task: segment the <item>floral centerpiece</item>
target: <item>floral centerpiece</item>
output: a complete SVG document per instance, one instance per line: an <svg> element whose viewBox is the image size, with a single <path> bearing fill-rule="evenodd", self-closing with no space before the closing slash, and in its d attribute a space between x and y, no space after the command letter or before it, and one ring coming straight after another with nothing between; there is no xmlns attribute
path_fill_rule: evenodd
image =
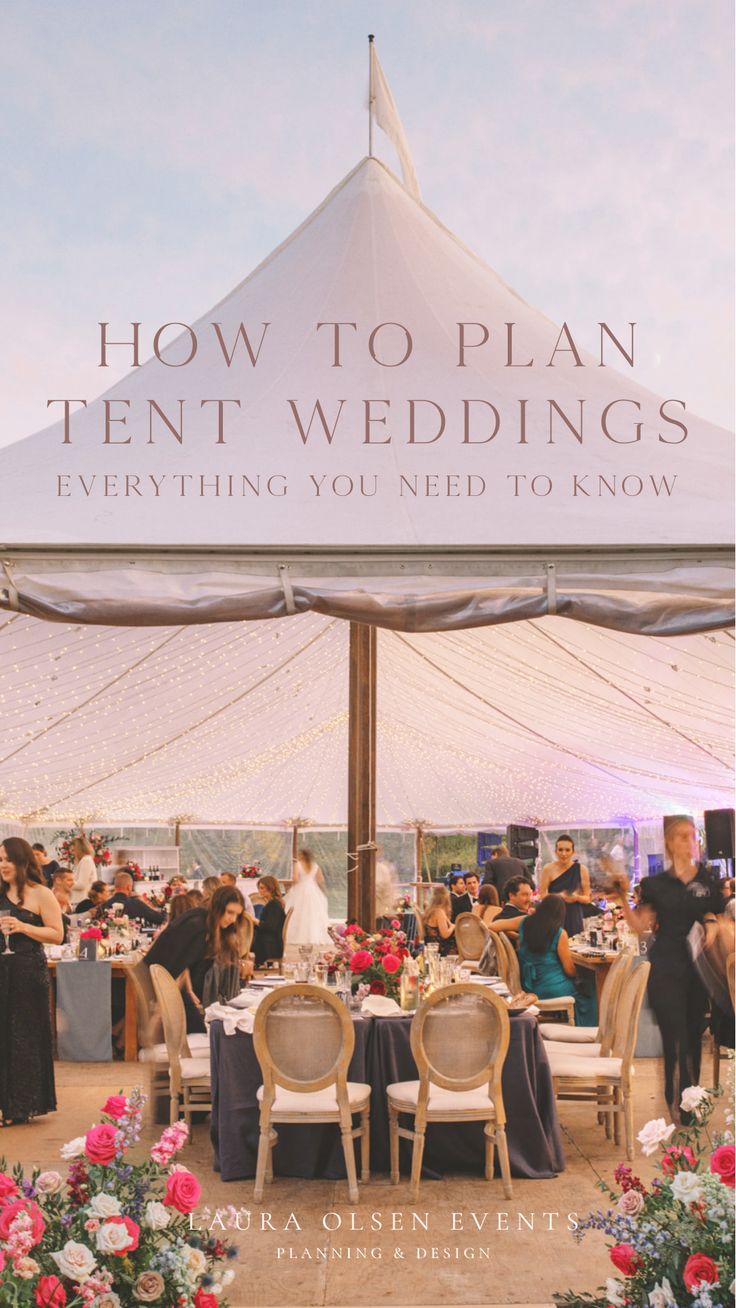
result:
<svg viewBox="0 0 736 1308"><path fill-rule="evenodd" d="M188 1169L172 1161L188 1137L188 1126L180 1121L166 1128L144 1162L133 1162L129 1152L139 1139L144 1096L136 1089L129 1095L113 1095L103 1105L102 1120L81 1137L65 1144L60 1152L69 1165L66 1179L58 1172L33 1170L29 1177L18 1164L9 1175L0 1159L0 1303L17 1308L139 1308L143 1304L159 1308L227 1308L222 1293L235 1274L220 1265L236 1255L237 1249L191 1229L190 1217L200 1200L200 1184Z"/></svg>
<svg viewBox="0 0 736 1308"><path fill-rule="evenodd" d="M330 972L334 972L346 965L352 974L352 989L356 993L362 985L368 987L368 993L384 995L397 1000L399 994L400 976L404 960L409 954L406 934L401 930L399 921L395 918L389 927L372 934L366 932L356 924L347 924L343 934L333 937L337 946L337 951L328 958Z"/></svg>
<svg viewBox="0 0 736 1308"><path fill-rule="evenodd" d="M61 863L65 866L71 867L76 860L72 848L72 841L80 837L87 839L92 847L92 854L96 867L110 866L111 860L111 854L109 846L118 838L96 832L85 832L80 829L73 829L60 832L53 838Z"/></svg>
<svg viewBox="0 0 736 1308"><path fill-rule="evenodd" d="M259 863L248 864L244 863L241 867L239 874L239 876L248 879L259 878L261 875L261 867Z"/></svg>
<svg viewBox="0 0 736 1308"><path fill-rule="evenodd" d="M729 1129L712 1137L708 1126L719 1093L695 1085L682 1092L681 1110L694 1116L692 1126L675 1134L675 1126L659 1119L648 1122L638 1136L645 1156L659 1151L659 1174L648 1188L628 1165L619 1164L614 1174L615 1189L601 1181L600 1185L614 1206L590 1215L580 1223L575 1237L580 1240L586 1230L600 1230L610 1237L609 1256L616 1273L596 1294L555 1294L555 1302L574 1308L693 1308L723 1308L734 1303L734 1192L735 1180L733 1114L727 1115Z"/></svg>

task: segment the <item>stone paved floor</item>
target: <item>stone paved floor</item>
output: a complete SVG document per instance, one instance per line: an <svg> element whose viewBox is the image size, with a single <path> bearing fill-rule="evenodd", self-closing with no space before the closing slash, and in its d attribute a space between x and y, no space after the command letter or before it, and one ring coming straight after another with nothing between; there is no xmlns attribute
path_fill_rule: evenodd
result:
<svg viewBox="0 0 736 1308"><path fill-rule="evenodd" d="M214 1208L233 1204L251 1209L254 1224L267 1211L276 1230L252 1230L237 1235L240 1255L230 1301L233 1308L328 1305L338 1308L368 1308L372 1305L527 1305L549 1304L553 1291L593 1289L605 1281L609 1266L602 1239L590 1235L578 1246L566 1229L566 1213L584 1214L601 1203L596 1181L610 1177L623 1152L607 1141L588 1105L561 1104L560 1117L564 1132L567 1168L556 1180L514 1182L514 1198L505 1202L499 1183L449 1176L442 1182L424 1182L414 1211L429 1220L429 1231L412 1230L407 1183L394 1188L381 1176L362 1188L358 1206L348 1204L344 1183L276 1179L262 1206L252 1205L252 1182L222 1183L212 1169L207 1126L195 1127L194 1140L182 1160L197 1174L203 1186L203 1202ZM0 1132L0 1149L11 1161L57 1167L60 1144L84 1132L95 1120L107 1094L141 1083L140 1064L57 1064L58 1112L42 1120ZM637 1062L635 1129L651 1118L665 1115L659 1060L645 1059ZM342 1258L319 1262L302 1256L305 1249L342 1249ZM320 1227L324 1213L337 1213L344 1225L331 1235ZM293 1211L303 1229L299 1232L280 1229ZM474 1227L472 1215L489 1214L482 1234ZM369 1231L372 1213L382 1214L383 1230ZM452 1233L452 1213L461 1213L464 1231ZM642 1156L636 1166L643 1178L654 1172ZM546 1230L545 1213L558 1213L553 1231ZM703 1077L707 1085L711 1058L706 1054ZM505 1222L496 1215L508 1213L508 1230L496 1229ZM151 1141L161 1128L149 1128L144 1138ZM390 1230L393 1213L396 1226L402 1221L404 1230ZM480 1248L490 1250L490 1260L481 1260ZM358 1260L357 1249L368 1249L365 1260ZM293 1249L293 1257L277 1251Z"/></svg>

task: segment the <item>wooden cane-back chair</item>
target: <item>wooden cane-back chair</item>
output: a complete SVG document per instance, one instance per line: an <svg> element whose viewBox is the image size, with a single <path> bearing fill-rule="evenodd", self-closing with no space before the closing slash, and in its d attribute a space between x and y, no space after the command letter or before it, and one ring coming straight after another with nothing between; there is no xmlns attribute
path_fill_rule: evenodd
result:
<svg viewBox="0 0 736 1308"><path fill-rule="evenodd" d="M344 1003L323 987L301 983L284 985L265 997L258 1006L254 1022L253 1043L264 1081L257 1094L260 1105L260 1133L254 1196L258 1203L263 1197L264 1182L273 1179L272 1150L277 1138L273 1124L336 1123L340 1126L350 1201L358 1201L358 1189L354 1140L361 1137L361 1180L370 1180L370 1085L348 1082L347 1071L354 1050L355 1036L352 1018ZM360 1113L360 1126L354 1130L351 1116Z"/></svg>
<svg viewBox="0 0 736 1308"><path fill-rule="evenodd" d="M412 1140L411 1195L416 1200L419 1187L426 1128L430 1122L485 1121L485 1178L491 1181L494 1171L494 1150L497 1145L505 1197L511 1197L512 1190L501 1075L509 1044L510 1029L507 1005L491 990L472 982L451 984L434 990L418 1009L411 1026L411 1048L420 1079L387 1086L390 1126L391 1182L399 1184L399 1138ZM414 1117L412 1130L399 1126L400 1113Z"/></svg>
<svg viewBox="0 0 736 1308"><path fill-rule="evenodd" d="M455 924L455 938L459 957L463 963L478 963L481 957L490 933L480 917L471 913L460 913L457 918Z"/></svg>
<svg viewBox="0 0 736 1308"><path fill-rule="evenodd" d="M587 1027L569 1026L558 1023L541 1023L539 1029L544 1040L548 1042L563 1043L570 1046L569 1052L573 1052L573 1046L583 1054L601 1053L606 1057L611 1051L617 1005L623 985L638 956L627 952L621 952L610 967L601 991L598 1027Z"/></svg>
<svg viewBox="0 0 736 1308"><path fill-rule="evenodd" d="M513 996L523 991L521 976L517 953L506 932L500 931L494 933L500 945L498 952L499 972ZM572 1025L575 1020L574 1010L575 1000L571 995L543 999L535 996L535 1005L542 1012L561 1012L568 1023Z"/></svg>
<svg viewBox="0 0 736 1308"><path fill-rule="evenodd" d="M176 1121L181 1114L192 1129L192 1111L211 1111L210 1065L207 1059L191 1057L187 1041L185 1007L178 985L165 968L153 963L150 967L151 979L162 1019L169 1066L170 1122Z"/></svg>

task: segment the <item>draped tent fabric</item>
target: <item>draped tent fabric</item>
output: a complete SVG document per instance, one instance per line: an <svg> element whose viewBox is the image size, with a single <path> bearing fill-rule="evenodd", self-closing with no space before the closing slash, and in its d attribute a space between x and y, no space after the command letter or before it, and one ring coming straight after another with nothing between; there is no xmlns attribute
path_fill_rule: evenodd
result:
<svg viewBox="0 0 736 1308"><path fill-rule="evenodd" d="M196 824L274 825L299 815L318 825L343 825L346 807L348 626L313 612L275 622L125 628L47 623L19 614L0 619L1 703L4 727L0 763L0 819L61 827L86 813L97 822L165 824L177 813ZM659 818L663 812L693 812L729 806L733 782L731 762L733 637L727 632L652 639L550 617L470 630L429 634L379 631L377 822L392 827L420 819L480 828L533 819L559 823Z"/></svg>

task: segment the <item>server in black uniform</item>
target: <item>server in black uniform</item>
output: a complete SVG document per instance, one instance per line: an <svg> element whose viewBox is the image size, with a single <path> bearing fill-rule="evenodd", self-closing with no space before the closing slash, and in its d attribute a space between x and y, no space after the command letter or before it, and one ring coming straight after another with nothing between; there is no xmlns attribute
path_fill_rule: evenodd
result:
<svg viewBox="0 0 736 1308"><path fill-rule="evenodd" d="M678 1108L683 1089L699 1083L702 1039L708 1000L706 992L693 967L687 944L687 935L695 922L703 922L707 936L716 930L717 916L724 908L717 881L698 860L699 846L694 822L688 817L665 818L665 871L641 880L640 906L632 909L628 902L628 884L625 877L614 877L619 889L619 900L627 923L639 934L654 929L655 939L649 953L651 967L648 995L660 1029L663 1045L666 1101L671 1110ZM689 1114L680 1113L684 1125L690 1122Z"/></svg>

